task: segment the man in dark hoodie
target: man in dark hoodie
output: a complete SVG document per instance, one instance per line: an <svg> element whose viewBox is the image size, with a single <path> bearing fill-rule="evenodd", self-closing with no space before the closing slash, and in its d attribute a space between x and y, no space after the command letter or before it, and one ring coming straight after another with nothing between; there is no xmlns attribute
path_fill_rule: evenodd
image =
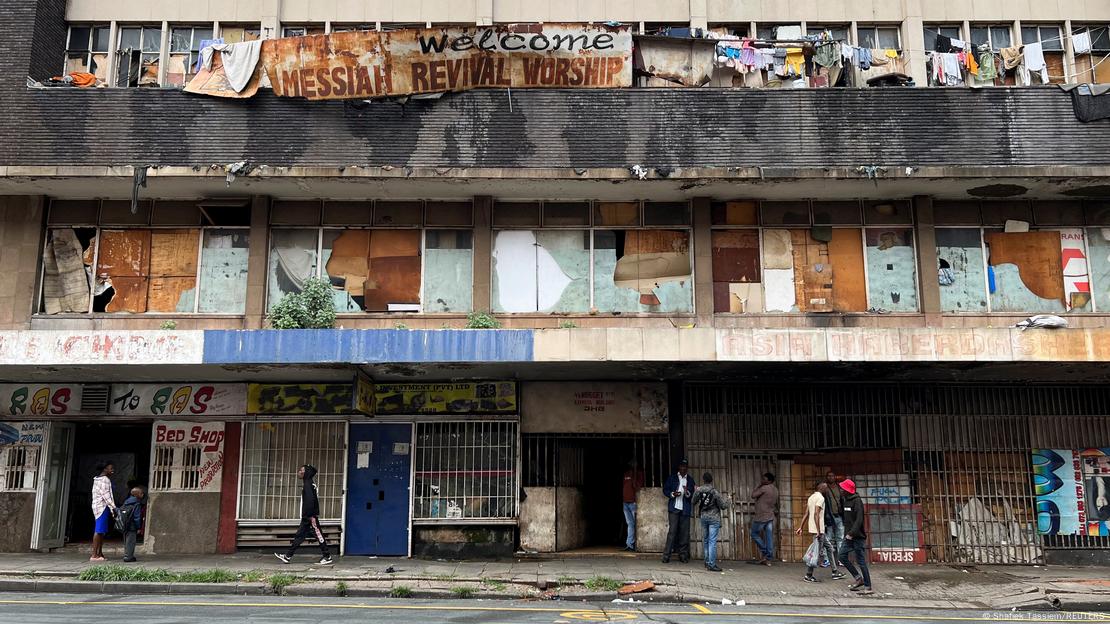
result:
<svg viewBox="0 0 1110 624"><path fill-rule="evenodd" d="M284 563L289 564L296 550L305 539L311 536L317 540L320 546L322 555L319 565L331 565L333 561L329 553L328 545L319 523L320 510L316 484L312 482L318 470L314 467L306 464L299 469L297 474L303 481L301 504L301 519L299 528L286 554L275 553L276 557Z"/></svg>
<svg viewBox="0 0 1110 624"><path fill-rule="evenodd" d="M843 493L841 504L844 526L844 538L839 551L840 561L855 581L848 589L861 594L873 594L868 564L869 557L865 527L865 509L863 501L856 491L856 484L850 479L846 479L838 484ZM854 552L859 568L858 573L849 558Z"/></svg>

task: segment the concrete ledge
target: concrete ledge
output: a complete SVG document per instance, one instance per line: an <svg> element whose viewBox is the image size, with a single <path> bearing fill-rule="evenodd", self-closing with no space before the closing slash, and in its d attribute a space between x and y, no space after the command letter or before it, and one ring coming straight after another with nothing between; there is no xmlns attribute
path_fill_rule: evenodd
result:
<svg viewBox="0 0 1110 624"><path fill-rule="evenodd" d="M124 595L128 594L191 595L259 595L268 593L268 585L261 583L169 583L113 581L108 582L25 578L0 578L0 591L9 592L62 593Z"/></svg>

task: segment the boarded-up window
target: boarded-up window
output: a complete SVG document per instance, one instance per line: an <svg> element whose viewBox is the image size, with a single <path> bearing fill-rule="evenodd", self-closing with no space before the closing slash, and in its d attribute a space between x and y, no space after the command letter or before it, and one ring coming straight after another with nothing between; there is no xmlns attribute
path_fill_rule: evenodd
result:
<svg viewBox="0 0 1110 624"><path fill-rule="evenodd" d="M1045 231L1033 232L1001 232L993 231L984 236L988 252L988 289L990 293L991 310L995 312L1063 312L1065 299L1062 264L1061 240L1058 232Z"/></svg>
<svg viewBox="0 0 1110 624"><path fill-rule="evenodd" d="M521 313L530 312L587 312L590 308L590 232L585 230L560 230L538 231L498 231L495 236L493 253L492 304L495 312Z"/></svg>
<svg viewBox="0 0 1110 624"><path fill-rule="evenodd" d="M71 313L87 313L90 307L91 269L96 230L92 228L61 228L48 230L46 243L43 256L44 267L43 288L43 311L48 314Z"/></svg>
<svg viewBox="0 0 1110 624"><path fill-rule="evenodd" d="M245 312L247 285L249 250L248 230L238 229L206 229L204 233L204 243L201 256L199 286L200 290L199 313L230 313L241 314Z"/></svg>
<svg viewBox="0 0 1110 624"><path fill-rule="evenodd" d="M1110 227L1093 227L1086 230L1087 234L1088 246L1090 253L1090 264L1092 279L1092 289L1096 305L1100 313L1110 309Z"/></svg>
<svg viewBox="0 0 1110 624"><path fill-rule="evenodd" d="M866 253L869 297L870 307L898 312L914 312L918 310L918 301L916 277L916 255L914 250L912 229L906 228L867 228L866 233Z"/></svg>
<svg viewBox="0 0 1110 624"><path fill-rule="evenodd" d="M600 312L693 312L692 267L688 232L676 230L599 230L594 232L594 255L593 278L594 307Z"/></svg>
<svg viewBox="0 0 1110 624"><path fill-rule="evenodd" d="M322 256L324 271L335 289L335 300L337 311L420 311L421 235L420 230L325 230Z"/></svg>
<svg viewBox="0 0 1110 624"><path fill-rule="evenodd" d="M986 273L983 254L981 232L979 228L937 228L936 233L938 268L938 278L941 300L941 310L945 312L987 312Z"/></svg>
<svg viewBox="0 0 1110 624"><path fill-rule="evenodd" d="M720 313L763 312L759 241L759 231L754 229L712 231L712 254L714 311Z"/></svg>

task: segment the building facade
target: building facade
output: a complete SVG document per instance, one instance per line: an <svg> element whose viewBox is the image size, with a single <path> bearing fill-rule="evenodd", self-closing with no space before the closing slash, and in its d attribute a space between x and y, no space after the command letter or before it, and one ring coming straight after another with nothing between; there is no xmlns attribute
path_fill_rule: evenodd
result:
<svg viewBox="0 0 1110 624"><path fill-rule="evenodd" d="M35 519L0 537L2 551L59 548L89 539L92 465L114 461L119 495L132 483L149 487L151 507L143 545L150 553L222 552L281 545L297 527L300 463L317 465L323 526L347 554L469 557L621 545L620 483L631 459L641 471L637 547L660 551L666 527L662 481L682 456L737 501L723 523L723 557L751 556L749 492L767 470L780 476L779 553L794 561L805 549L792 535L811 485L829 470L855 478L868 500L875 561L998 563L1105 561L1110 550L1110 396L1105 389L1110 340L1110 121L1100 97L1050 83L1110 82L1110 7L1102 3L1004 4L663 2L559 3L195 3L20 0L0 28L0 208L0 512ZM282 96L265 86L251 98L208 97L181 90L201 72L203 41L237 42L369 30L399 38L411 28L474 28L511 22L568 24L630 33L622 84L598 88L488 88L428 97L336 101ZM730 36L813 47L803 37L828 32L826 40L889 60L872 68L847 59L830 71L810 55L797 76L731 67L718 44ZM330 282L337 330L269 330L272 307L314 277ZM1025 45L1026 64L987 74L940 66L961 47L977 56ZM68 72L92 73L100 88L49 86L51 77ZM1066 318L1066 329L1014 327L1036 313ZM868 79L909 77L917 87L870 88ZM1042 53L1047 80L1032 65L1032 48Z"/></svg>

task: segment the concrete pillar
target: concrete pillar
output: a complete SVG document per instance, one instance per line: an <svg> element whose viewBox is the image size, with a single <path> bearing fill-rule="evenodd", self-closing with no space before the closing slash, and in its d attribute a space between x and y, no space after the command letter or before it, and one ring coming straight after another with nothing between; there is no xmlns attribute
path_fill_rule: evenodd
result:
<svg viewBox="0 0 1110 624"><path fill-rule="evenodd" d="M266 313L267 259L269 248L269 226L270 198L266 196L252 196L251 201L251 217L248 264L247 294L245 308L244 329L259 329L263 327L263 320Z"/></svg>
<svg viewBox="0 0 1110 624"><path fill-rule="evenodd" d="M473 287L472 294L474 312L489 312L491 308L491 275L492 235L491 224L493 199L489 196L479 196L474 198L473 263Z"/></svg>
<svg viewBox="0 0 1110 624"><path fill-rule="evenodd" d="M707 0L690 0L689 5L690 27L695 28L708 29L708 19Z"/></svg>
<svg viewBox="0 0 1110 624"><path fill-rule="evenodd" d="M699 197L692 200L692 241L694 252L694 299L699 327L712 327L714 307L712 264L711 199L707 197Z"/></svg>
<svg viewBox="0 0 1110 624"><path fill-rule="evenodd" d="M940 286L937 278L938 264L936 249L935 223L932 196L915 196L913 200L915 220L915 235L918 259L918 273L921 296L921 311L925 314L926 326L939 326L941 321Z"/></svg>
<svg viewBox="0 0 1110 624"><path fill-rule="evenodd" d="M45 210L46 200L41 196L0 196L0 268L0 329L29 329L30 317L37 308L36 297L44 236Z"/></svg>
<svg viewBox="0 0 1110 624"><path fill-rule="evenodd" d="M476 0L475 16L476 18L476 25L481 26L493 25L494 13L494 0Z"/></svg>
<svg viewBox="0 0 1110 624"><path fill-rule="evenodd" d="M902 23L902 47L906 62L906 73L911 76L916 84L920 87L928 86L925 51L933 48L925 43L923 32L924 24L922 6L925 0L906 0L904 4L905 12L905 18Z"/></svg>

